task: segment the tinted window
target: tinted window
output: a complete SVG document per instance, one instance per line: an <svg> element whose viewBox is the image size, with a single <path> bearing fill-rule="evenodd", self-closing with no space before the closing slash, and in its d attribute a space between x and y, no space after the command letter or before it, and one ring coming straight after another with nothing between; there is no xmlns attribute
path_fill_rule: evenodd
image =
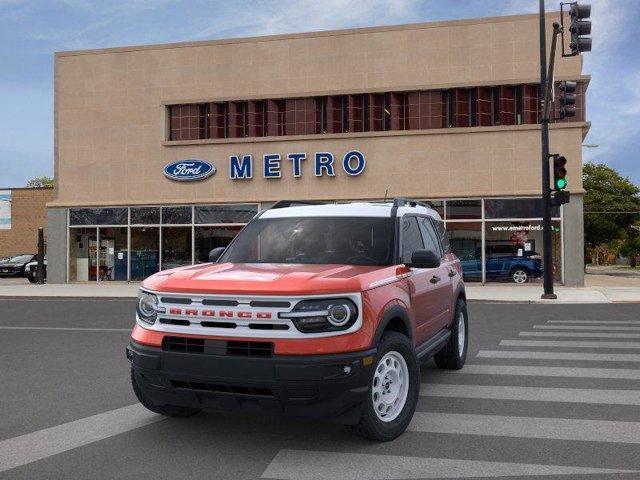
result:
<svg viewBox="0 0 640 480"><path fill-rule="evenodd" d="M321 217L258 219L248 224L238 235L221 258L219 262L254 263L321 264L380 265L390 265L393 258L393 222L391 218Z"/></svg>
<svg viewBox="0 0 640 480"><path fill-rule="evenodd" d="M192 222L192 208L187 206L183 207L163 207L162 212L162 223L167 224L188 224Z"/></svg>
<svg viewBox="0 0 640 480"><path fill-rule="evenodd" d="M241 204L237 205L217 205L195 206L195 223L200 224L240 223L247 223L257 214L257 205L253 204Z"/></svg>
<svg viewBox="0 0 640 480"><path fill-rule="evenodd" d="M411 258L414 251L418 249L423 249L424 247L423 241L416 217L410 216L405 216L402 220L402 263L411 263Z"/></svg>
<svg viewBox="0 0 640 480"><path fill-rule="evenodd" d="M432 251L440 257L442 256L442 251L440 247L438 238L431 224L429 219L424 217L420 217L418 221L420 226L425 246L424 248Z"/></svg>
<svg viewBox="0 0 640 480"><path fill-rule="evenodd" d="M446 204L446 219L477 219L481 218L481 200L448 200Z"/></svg>
<svg viewBox="0 0 640 480"><path fill-rule="evenodd" d="M449 238L449 235L446 230L444 221L439 220L434 220L433 223L435 224L436 230L441 242L444 253L450 253L451 249Z"/></svg>
<svg viewBox="0 0 640 480"><path fill-rule="evenodd" d="M160 224L160 211L159 207L132 207L130 212L131 220L131 224Z"/></svg>
<svg viewBox="0 0 640 480"><path fill-rule="evenodd" d="M542 217L542 200L539 198L522 198L518 199L485 199L485 218L489 219L506 218L538 218ZM560 217L559 207L552 207L552 217Z"/></svg>
<svg viewBox="0 0 640 480"><path fill-rule="evenodd" d="M82 208L80 209L70 209L69 216L69 221L70 225L127 225L127 208Z"/></svg>

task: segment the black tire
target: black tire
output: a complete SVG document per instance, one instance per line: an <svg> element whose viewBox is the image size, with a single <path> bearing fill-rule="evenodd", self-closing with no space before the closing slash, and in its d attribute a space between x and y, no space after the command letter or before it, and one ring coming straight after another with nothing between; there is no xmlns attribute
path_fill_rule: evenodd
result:
<svg viewBox="0 0 640 480"><path fill-rule="evenodd" d="M351 427L352 432L358 435L374 441L384 442L393 440L402 434L406 429L413 417L419 396L420 382L420 375L419 362L414 347L409 338L397 332L385 332L381 339L371 373L367 395L361 418L359 423ZM397 417L389 422L382 421L374 411L372 391L375 370L383 356L389 352L398 352L405 361L409 375L409 385L405 403Z"/></svg>
<svg viewBox="0 0 640 480"><path fill-rule="evenodd" d="M136 375L132 367L131 372L131 381L134 392L140 403L150 411L166 416L178 418L183 418L190 417L199 413L202 409L198 408L185 407L172 405L160 405L156 404L146 397L137 383Z"/></svg>
<svg viewBox="0 0 640 480"><path fill-rule="evenodd" d="M451 327L451 335L445 347L434 356L434 360L437 366L441 369L459 370L464 366L466 359L468 343L468 316L467 307L465 301L460 298L457 302L454 316ZM462 351L460 351L459 335L459 321L460 315L463 315L464 335Z"/></svg>
<svg viewBox="0 0 640 480"><path fill-rule="evenodd" d="M31 275L27 275L27 278L29 282L34 284L37 283L37 280L35 276Z"/></svg>

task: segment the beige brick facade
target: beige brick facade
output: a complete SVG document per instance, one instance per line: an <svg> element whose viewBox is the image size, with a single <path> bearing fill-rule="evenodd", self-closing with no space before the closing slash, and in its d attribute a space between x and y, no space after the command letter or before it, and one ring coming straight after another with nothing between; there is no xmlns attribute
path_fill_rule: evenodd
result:
<svg viewBox="0 0 640 480"><path fill-rule="evenodd" d="M10 190L12 199L11 212L11 229L0 229L0 258L23 253L37 253L37 231L39 227L44 227L46 236L46 204L52 200L54 195L53 188L39 188L35 189L29 188L5 189L0 188L0 190Z"/></svg>

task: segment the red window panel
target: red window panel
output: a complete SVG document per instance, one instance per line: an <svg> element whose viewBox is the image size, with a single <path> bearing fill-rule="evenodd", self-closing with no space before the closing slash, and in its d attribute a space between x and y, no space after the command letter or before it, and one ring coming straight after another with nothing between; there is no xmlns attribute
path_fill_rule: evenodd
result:
<svg viewBox="0 0 640 480"><path fill-rule="evenodd" d="M365 95L349 95L347 105L347 115L348 119L347 124L347 132L360 132L365 131L367 126L365 121L366 105Z"/></svg>
<svg viewBox="0 0 640 480"><path fill-rule="evenodd" d="M208 117L208 138L226 138L226 111L227 103L209 103L208 108L209 108Z"/></svg>
<svg viewBox="0 0 640 480"><path fill-rule="evenodd" d="M299 98L297 99L285 99L285 135L307 135L317 133L317 129L316 98Z"/></svg>
<svg viewBox="0 0 640 480"><path fill-rule="evenodd" d="M170 140L195 140L205 138L205 104L184 104L182 105L173 105L169 106Z"/></svg>
<svg viewBox="0 0 640 480"><path fill-rule="evenodd" d="M568 117L564 119L559 119L561 105L560 98L562 93L559 89L559 84L556 84L555 89L554 115L551 121L567 123L565 122L581 122L586 120L586 104L585 100L586 94L586 82L577 82L575 94L576 96L576 100L575 104L576 114L574 117Z"/></svg>
<svg viewBox="0 0 640 480"><path fill-rule="evenodd" d="M227 111L228 111L227 117L228 133L228 138L239 138L245 136L245 119L247 102L243 101L232 101L228 103Z"/></svg>
<svg viewBox="0 0 640 480"><path fill-rule="evenodd" d="M533 84L531 85L522 85L522 121L526 124L535 124L539 123L539 99L538 92L539 88L538 85Z"/></svg>
<svg viewBox="0 0 640 480"><path fill-rule="evenodd" d="M327 127L327 133L342 133L346 131L347 123L347 96L329 96L326 100L326 109L327 119L326 123Z"/></svg>
<svg viewBox="0 0 640 480"><path fill-rule="evenodd" d="M491 99L492 97L490 88L478 87L476 90L476 126L492 126L492 104Z"/></svg>
<svg viewBox="0 0 640 480"><path fill-rule="evenodd" d="M285 100L267 100L266 105L266 136L280 136L284 135Z"/></svg>
<svg viewBox="0 0 640 480"><path fill-rule="evenodd" d="M469 90L465 89L452 89L453 99L453 127L467 127L470 125Z"/></svg>
<svg viewBox="0 0 640 480"><path fill-rule="evenodd" d="M406 129L421 129L446 128L446 109L445 92L440 90L434 90L432 91L425 91L411 92L407 94L406 107Z"/></svg>
<svg viewBox="0 0 640 480"><path fill-rule="evenodd" d="M250 137L261 137L265 135L265 126L266 102L261 100L252 100L247 103L247 135Z"/></svg>
<svg viewBox="0 0 640 480"><path fill-rule="evenodd" d="M388 102L386 114L386 121L385 130L404 130L407 128L406 123L407 101L408 95L404 93L390 93L388 96Z"/></svg>
<svg viewBox="0 0 640 480"><path fill-rule="evenodd" d="M516 120L515 115L516 108L515 103L515 87L511 86L501 86L497 89L498 97L498 112L497 119L500 125L514 125Z"/></svg>
<svg viewBox="0 0 640 480"><path fill-rule="evenodd" d="M368 94L369 115L367 119L368 125L367 131L385 131L385 94Z"/></svg>

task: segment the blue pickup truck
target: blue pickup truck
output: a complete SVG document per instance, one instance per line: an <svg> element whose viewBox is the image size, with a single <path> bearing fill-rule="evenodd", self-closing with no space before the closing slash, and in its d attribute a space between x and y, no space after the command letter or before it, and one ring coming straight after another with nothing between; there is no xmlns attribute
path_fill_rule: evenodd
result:
<svg viewBox="0 0 640 480"><path fill-rule="evenodd" d="M518 255L509 249L500 248L496 248L488 251L486 255L486 279L496 281L510 281L519 284L526 283L542 276L542 257L538 253L531 251ZM473 250L475 251L462 252L459 256L463 270L465 280L470 281L481 281L482 277L482 257L480 249Z"/></svg>

